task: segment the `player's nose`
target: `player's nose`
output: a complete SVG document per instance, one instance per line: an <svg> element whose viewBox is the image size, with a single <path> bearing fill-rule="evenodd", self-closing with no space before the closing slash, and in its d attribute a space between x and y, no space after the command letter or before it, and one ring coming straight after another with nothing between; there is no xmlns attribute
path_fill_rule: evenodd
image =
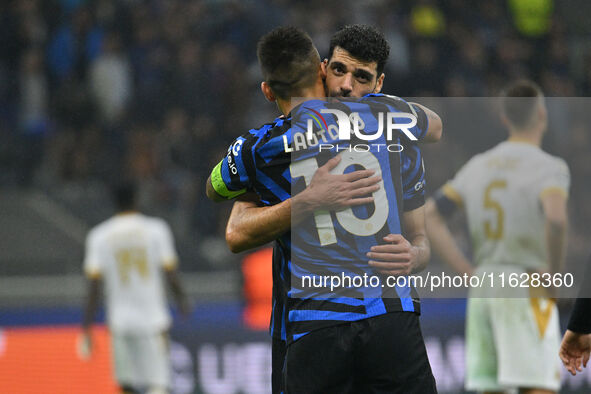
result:
<svg viewBox="0 0 591 394"><path fill-rule="evenodd" d="M353 88L353 80L351 75L347 74L343 79L340 87L341 91L342 96L347 96L352 92Z"/></svg>

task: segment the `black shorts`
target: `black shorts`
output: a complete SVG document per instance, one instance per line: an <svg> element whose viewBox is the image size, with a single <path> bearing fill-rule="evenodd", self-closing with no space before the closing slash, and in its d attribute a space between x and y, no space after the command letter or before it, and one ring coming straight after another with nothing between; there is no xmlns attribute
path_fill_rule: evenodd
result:
<svg viewBox="0 0 591 394"><path fill-rule="evenodd" d="M311 332L288 346L284 374L287 394L368 393L424 394L437 393L435 381L433 377L420 327L418 314L406 312L394 312L375 317L321 329Z"/></svg>
<svg viewBox="0 0 591 394"><path fill-rule="evenodd" d="M272 394L280 394L284 392L283 377L283 370L286 354L287 348L286 341L277 338L273 338L272 341Z"/></svg>

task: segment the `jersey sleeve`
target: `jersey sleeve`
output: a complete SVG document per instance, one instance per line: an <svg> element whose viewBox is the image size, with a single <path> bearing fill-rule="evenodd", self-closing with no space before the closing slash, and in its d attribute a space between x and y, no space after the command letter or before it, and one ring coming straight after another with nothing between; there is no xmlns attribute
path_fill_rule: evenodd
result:
<svg viewBox="0 0 591 394"><path fill-rule="evenodd" d="M550 162L541 170L538 186L538 194L541 198L546 194L550 192L557 192L561 193L566 197L568 197L570 185L570 172L568 166L564 160L556 158Z"/></svg>
<svg viewBox="0 0 591 394"><path fill-rule="evenodd" d="M255 173L254 169L254 161L251 150L252 142L247 136L241 136L234 141L228 149L227 154L222 161L219 162L213 170L210 177L213 188L219 195L227 199L233 199L245 193L250 187Z"/></svg>
<svg viewBox="0 0 591 394"><path fill-rule="evenodd" d="M86 239L85 246L85 256L83 265L83 269L86 277L93 279L100 278L102 275L102 260L100 254L100 247L98 238L95 232L91 231L88 235Z"/></svg>
<svg viewBox="0 0 591 394"><path fill-rule="evenodd" d="M425 169L420 149L416 143L411 143L406 145L401 154L401 167L403 191L403 205L404 211L409 211L423 206L425 202Z"/></svg>
<svg viewBox="0 0 591 394"><path fill-rule="evenodd" d="M418 105L409 103L403 99L396 96L384 96L389 99L390 104L396 111L405 113L413 115L416 117L416 125L408 129L415 138L419 141L423 139L426 135L428 130L429 125L429 121L427 116L424 110L420 107Z"/></svg>
<svg viewBox="0 0 591 394"><path fill-rule="evenodd" d="M453 179L444 184L440 190L440 194L452 202L458 207L463 207L465 198L470 184L470 168L475 158L473 158L458 171Z"/></svg>
<svg viewBox="0 0 591 394"><path fill-rule="evenodd" d="M174 240L172 232L169 226L165 221L160 221L158 227L157 237L156 241L158 246L159 259L162 267L168 270L171 270L176 268L178 264L178 256L174 244Z"/></svg>

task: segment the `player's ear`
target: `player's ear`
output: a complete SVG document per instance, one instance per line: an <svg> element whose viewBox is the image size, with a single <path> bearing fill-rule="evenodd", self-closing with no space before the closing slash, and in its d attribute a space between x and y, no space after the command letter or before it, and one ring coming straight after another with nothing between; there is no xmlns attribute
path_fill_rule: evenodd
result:
<svg viewBox="0 0 591 394"><path fill-rule="evenodd" d="M327 72L328 59L325 59L320 63L323 74L323 78L326 78Z"/></svg>
<svg viewBox="0 0 591 394"><path fill-rule="evenodd" d="M383 72L378 78L376 84L376 86L374 90L374 93L380 93L382 89L383 85L384 77L385 79L385 75Z"/></svg>
<svg viewBox="0 0 591 394"><path fill-rule="evenodd" d="M271 102L275 102L276 100L276 98L267 82L263 81L261 84L261 90L266 99Z"/></svg>
<svg viewBox="0 0 591 394"><path fill-rule="evenodd" d="M321 77L323 81L325 80L327 75L326 68L326 58L325 61L321 62L320 65L320 70L319 70Z"/></svg>

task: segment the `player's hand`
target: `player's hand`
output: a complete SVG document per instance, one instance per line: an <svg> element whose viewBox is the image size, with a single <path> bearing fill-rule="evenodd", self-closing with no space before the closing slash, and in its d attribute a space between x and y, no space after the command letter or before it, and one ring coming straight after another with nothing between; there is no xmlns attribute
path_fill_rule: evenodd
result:
<svg viewBox="0 0 591 394"><path fill-rule="evenodd" d="M559 355L566 369L574 376L578 372L582 372L582 369L587 366L590 357L591 347L591 334L580 334L567 330L563 338L559 351Z"/></svg>
<svg viewBox="0 0 591 394"><path fill-rule="evenodd" d="M84 329L78 340L77 349L79 357L83 360L87 360L91 357L93 349L93 344L92 335L90 329Z"/></svg>
<svg viewBox="0 0 591 394"><path fill-rule="evenodd" d="M341 160L341 156L335 156L316 171L310 183L306 189L294 197L305 203L313 211L321 209L330 210L341 210L352 206L361 205L373 202L373 197L369 195L376 191L380 188L379 184L381 177L371 176L375 174L375 170L360 170L345 174L331 174L330 171L336 167Z"/></svg>
<svg viewBox="0 0 591 394"><path fill-rule="evenodd" d="M367 255L371 260L367 263L379 272L383 274L395 276L403 276L411 274L414 270L418 263L418 249L414 246L400 234L390 234L382 239L387 242L387 244L372 246Z"/></svg>

